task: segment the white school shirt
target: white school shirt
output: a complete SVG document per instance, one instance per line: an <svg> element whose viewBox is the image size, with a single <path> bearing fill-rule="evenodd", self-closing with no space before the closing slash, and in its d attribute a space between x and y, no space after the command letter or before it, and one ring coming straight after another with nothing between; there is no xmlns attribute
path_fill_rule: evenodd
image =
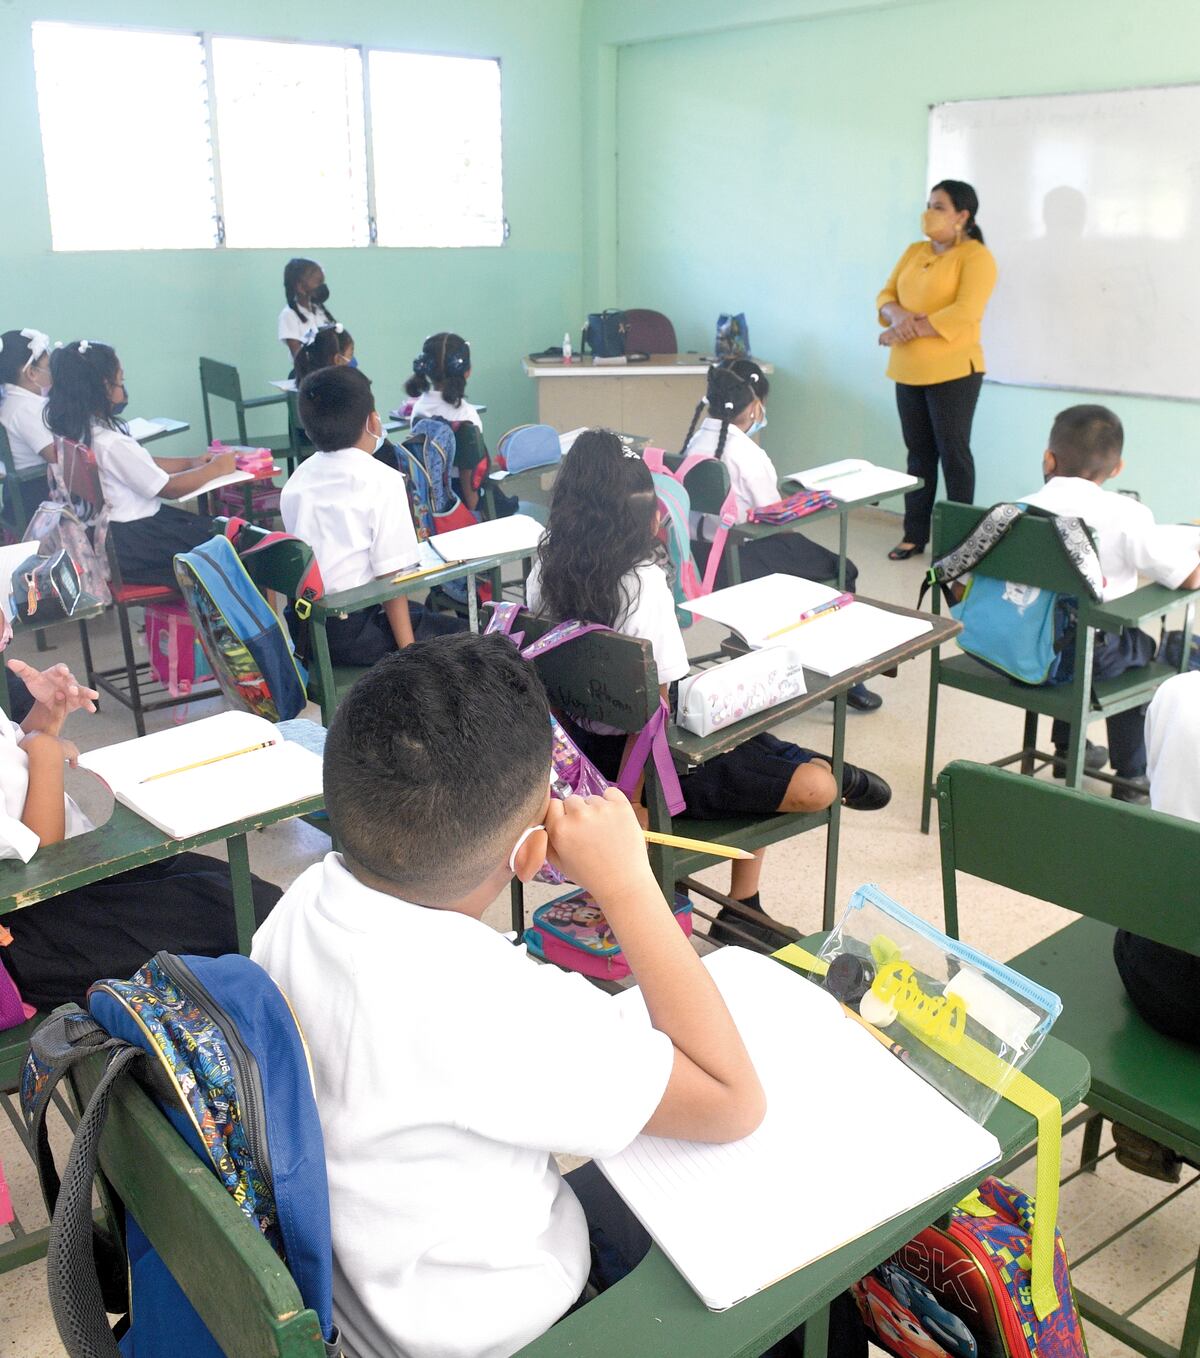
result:
<svg viewBox="0 0 1200 1358"><path fill-rule="evenodd" d="M471 422L482 431L482 419L477 409L464 398L459 406L455 407L444 400L440 391L432 389L416 398L411 413L410 418L413 423L422 418L442 419L448 423Z"/></svg>
<svg viewBox="0 0 1200 1358"><path fill-rule="evenodd" d="M1158 687L1147 712L1145 726L1151 806L1166 814L1200 822L1200 671L1191 671L1171 678Z"/></svg>
<svg viewBox="0 0 1200 1358"><path fill-rule="evenodd" d="M0 408L0 423L8 437L16 470L38 468L45 469L47 465L40 455L40 450L53 443L53 436L44 422L45 397L14 384L4 384ZM0 478L6 470L0 462Z"/></svg>
<svg viewBox="0 0 1200 1358"><path fill-rule="evenodd" d="M690 667L670 585L662 568L652 561L640 564L624 576L619 587L626 603L614 626L615 631L647 640L651 643L660 684L669 684L687 675ZM538 612L542 605L541 562L535 561L526 584L526 600L531 611Z"/></svg>
<svg viewBox="0 0 1200 1358"><path fill-rule="evenodd" d="M121 431L93 425L88 444L96 458L102 490L112 521L119 523L133 522L153 516L161 506L159 495L170 476L135 439Z"/></svg>
<svg viewBox="0 0 1200 1358"><path fill-rule="evenodd" d="M277 335L281 342L292 340L303 342L305 334L311 329L315 329L330 322L330 317L323 306L315 304L309 310L297 302L300 316L289 306L285 305L278 318Z"/></svg>
<svg viewBox="0 0 1200 1358"><path fill-rule="evenodd" d="M735 498L736 523L747 522L750 509L778 503L780 495L776 470L768 454L743 431L730 424L721 460L727 468L731 489ZM684 453L715 456L722 422L711 417L704 420L688 442ZM721 524L717 516L692 513L690 527L693 536L710 541Z"/></svg>
<svg viewBox="0 0 1200 1358"><path fill-rule="evenodd" d="M280 509L286 531L299 537L313 549L326 591L335 592L362 586L380 577L415 565L418 558L417 540L403 476L358 447L329 452L317 452L306 459L288 479L281 494Z"/></svg>
<svg viewBox="0 0 1200 1358"><path fill-rule="evenodd" d="M21 821L28 792L28 755L18 744L25 734L20 725L0 716L0 859L18 859L28 863L41 843L38 836ZM65 800L65 837L70 838L94 829L93 825L69 795Z"/></svg>
<svg viewBox="0 0 1200 1358"><path fill-rule="evenodd" d="M1156 524L1152 511L1140 502L1080 477L1056 476L1021 501L1056 514L1083 518L1095 535L1101 567L1105 577L1104 601L1120 598L1138 589L1140 573L1169 588L1176 588L1200 563L1200 528Z"/></svg>
<svg viewBox="0 0 1200 1358"><path fill-rule="evenodd" d="M662 1100L674 1059L667 1035L623 1017L611 998L578 975L536 963L502 935L467 915L410 904L359 883L335 852L299 876L255 935L252 954L288 996L308 1041L327 1160L333 1241L335 1318L355 1358L506 1358L543 1332L576 1301L589 1270L588 1232L582 1209L556 1168L552 1151L594 1156L616 1153L634 1139Z"/></svg>

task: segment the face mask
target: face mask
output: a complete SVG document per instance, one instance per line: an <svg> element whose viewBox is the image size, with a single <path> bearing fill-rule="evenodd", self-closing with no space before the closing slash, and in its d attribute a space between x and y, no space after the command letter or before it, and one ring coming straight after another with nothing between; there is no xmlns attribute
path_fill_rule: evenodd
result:
<svg viewBox="0 0 1200 1358"><path fill-rule="evenodd" d="M752 437L766 428L768 423L767 415L764 407L760 418L753 422L747 431L748 436Z"/></svg>
<svg viewBox="0 0 1200 1358"><path fill-rule="evenodd" d="M358 365L357 358L352 356L347 362L347 366L357 369Z"/></svg>
<svg viewBox="0 0 1200 1358"><path fill-rule="evenodd" d="M329 300L330 292L328 285L323 283L310 293L309 298L310 302L322 306Z"/></svg>
<svg viewBox="0 0 1200 1358"><path fill-rule="evenodd" d="M123 399L111 403L111 411L114 416L119 416L126 410L129 401L127 388L123 384L121 388L124 394Z"/></svg>
<svg viewBox="0 0 1200 1358"><path fill-rule="evenodd" d="M926 209L921 216L921 232L928 238L938 243L942 243L954 239L957 233L951 228L948 233L944 215L932 209Z"/></svg>

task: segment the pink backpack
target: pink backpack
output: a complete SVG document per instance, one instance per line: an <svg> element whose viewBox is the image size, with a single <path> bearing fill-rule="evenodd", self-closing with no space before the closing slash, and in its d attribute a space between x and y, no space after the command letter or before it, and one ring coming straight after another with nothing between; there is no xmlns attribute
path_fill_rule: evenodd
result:
<svg viewBox="0 0 1200 1358"><path fill-rule="evenodd" d="M701 578L691 551L688 518L691 502L685 487L686 477L695 466L711 458L711 454L693 454L685 456L678 468L671 470L666 467L664 449L646 447L642 457L652 474L666 533L666 547L676 573L676 601L680 602L679 593L688 601L709 594L713 590L729 531L737 522L736 499L731 489L719 511L720 525L712 541L704 573ZM682 535L682 545L673 542Z"/></svg>
<svg viewBox="0 0 1200 1358"><path fill-rule="evenodd" d="M552 761L555 779L551 786L551 794L560 799L573 795L587 796L601 795L614 784L630 798L649 759L653 761L671 816L677 815L685 809L685 802L666 738L669 714L665 703L661 703L657 712L638 734L619 778L615 784L610 783L580 750L558 720L552 715ZM511 631L522 605L512 602L503 602L496 605L485 632L506 635L515 643L524 659L533 660L587 633L614 630L600 624L566 621L556 625L537 641L523 648L524 633ZM567 879L547 863L536 876L539 881L560 884Z"/></svg>
<svg viewBox="0 0 1200 1358"><path fill-rule="evenodd" d="M150 667L156 679L175 698L187 697L196 685L214 680L214 674L186 605L175 603L149 603L144 610Z"/></svg>

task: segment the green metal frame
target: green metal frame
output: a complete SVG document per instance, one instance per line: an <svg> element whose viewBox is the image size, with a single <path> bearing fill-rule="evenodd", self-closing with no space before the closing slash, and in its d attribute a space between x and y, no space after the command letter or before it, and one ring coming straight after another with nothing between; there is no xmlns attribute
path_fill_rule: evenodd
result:
<svg viewBox="0 0 1200 1358"><path fill-rule="evenodd" d="M955 761L942 770L937 786L946 931L959 936L958 872L1044 900L1085 916L1010 961L1015 969L1062 995L1064 1007L1054 1033L1086 1055L1093 1069L1081 1170L1095 1169L1103 1118L1129 1126L1200 1164L1200 1049L1157 1033L1133 1008L1112 962L1114 929L1122 928L1200 957L1200 920L1195 901L1195 865L1200 859L1200 825L982 765ZM1075 1290L1082 1316L1148 1358L1200 1358L1200 1264L1192 1281L1182 1341L1178 1351L1129 1317L1163 1289L1159 1288L1121 1314L1094 1296ZM1091 1255L1152 1215L1146 1211L1096 1246Z"/></svg>
<svg viewBox="0 0 1200 1358"><path fill-rule="evenodd" d="M238 369L232 365L202 356L199 360L199 371L206 436L210 445L216 436L210 402L213 397L233 404L236 423L236 438L220 438L223 443L265 447L286 459L289 469L301 457L290 418L287 433L283 435L255 436L252 441L248 433L246 412L279 405L288 406L288 394L283 392L248 399L243 397Z"/></svg>
<svg viewBox="0 0 1200 1358"><path fill-rule="evenodd" d="M1031 774L1051 761L1054 755L1036 748L1037 721L1040 714L1068 721L1072 730L1065 766L1065 785L1078 789L1083 777L1087 722L1095 717L1110 716L1147 703L1160 683L1187 666L1197 591L1178 591L1150 584L1116 600L1100 602L1079 598L1072 682L1060 685L1029 685L1011 679L963 654L944 660L936 647L931 656L921 819L921 831L928 834L934 790L934 769L939 687L949 687L1025 710L1021 750L994 762L998 768L1019 762L1022 774ZM1049 520L1025 518L1017 522L973 572L1078 597L1079 580ZM1109 680L1092 680L1095 631L1115 632L1158 619L1183 604L1185 640L1178 668L1157 662ZM962 541L988 512L985 508L941 501L934 506L932 536L934 560ZM933 612L941 613L940 590L932 588ZM1124 781L1113 775L1092 775L1113 785Z"/></svg>

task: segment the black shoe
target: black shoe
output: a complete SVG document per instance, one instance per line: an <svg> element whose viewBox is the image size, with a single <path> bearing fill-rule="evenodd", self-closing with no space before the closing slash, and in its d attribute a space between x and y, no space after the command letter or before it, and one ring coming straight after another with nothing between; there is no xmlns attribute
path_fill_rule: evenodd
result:
<svg viewBox="0 0 1200 1358"><path fill-rule="evenodd" d="M847 706L855 711L868 712L878 710L884 702L881 697L868 689L864 683L859 683L847 691Z"/></svg>
<svg viewBox="0 0 1200 1358"><path fill-rule="evenodd" d="M1127 1169L1169 1184L1176 1184L1180 1182L1183 1160L1170 1148L1124 1125L1115 1123L1112 1128L1117 1162Z"/></svg>
<svg viewBox="0 0 1200 1358"><path fill-rule="evenodd" d="M1104 769L1108 762L1109 752L1107 747L1085 742L1084 771L1090 773L1098 772ZM1052 762L1053 776L1057 779L1065 779L1066 773L1067 748L1056 746L1054 758Z"/></svg>
<svg viewBox="0 0 1200 1358"><path fill-rule="evenodd" d="M1129 786L1113 785L1111 794L1112 799L1131 804L1142 805L1149 803L1149 778L1145 775L1131 777L1127 777L1125 781Z"/></svg>
<svg viewBox="0 0 1200 1358"><path fill-rule="evenodd" d="M899 544L888 553L888 559L894 561L903 561L923 554L925 550L925 545L909 545Z"/></svg>
<svg viewBox="0 0 1200 1358"><path fill-rule="evenodd" d="M869 770L850 765L844 765L843 776L843 805L849 809L860 811L872 811L882 809L888 805L892 796L890 785L881 777Z"/></svg>
<svg viewBox="0 0 1200 1358"><path fill-rule="evenodd" d="M708 937L712 942L727 945L749 946L745 934L757 941L773 952L787 945L791 940L766 924L747 919L723 906L709 928ZM742 932L736 933L726 925L733 925Z"/></svg>

